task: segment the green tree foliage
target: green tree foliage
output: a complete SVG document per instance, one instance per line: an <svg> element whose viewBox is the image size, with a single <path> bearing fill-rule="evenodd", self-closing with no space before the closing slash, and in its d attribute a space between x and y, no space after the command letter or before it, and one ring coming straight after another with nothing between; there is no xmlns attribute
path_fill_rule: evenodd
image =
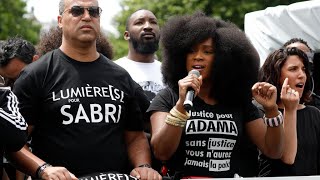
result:
<svg viewBox="0 0 320 180"><path fill-rule="evenodd" d="M27 40L35 44L38 42L41 25L33 16L27 13L26 8L26 2L23 0L0 0L0 40L4 40L8 38L8 37L17 36L17 35L22 37Z"/></svg>
<svg viewBox="0 0 320 180"><path fill-rule="evenodd" d="M191 14L196 11L200 10L210 16L233 22L243 29L244 23L244 15L249 12L265 9L265 8L280 5L288 5L302 0L121 0L121 4L122 10L115 18L115 24L117 28L120 33L120 37L111 39L113 44L115 53L115 59L116 59L127 54L127 43L123 39L123 35L122 35L125 30L125 26L127 17L133 12L139 9L147 9L152 11L157 16L160 26L172 16L175 15ZM121 48L116 46L121 44Z"/></svg>

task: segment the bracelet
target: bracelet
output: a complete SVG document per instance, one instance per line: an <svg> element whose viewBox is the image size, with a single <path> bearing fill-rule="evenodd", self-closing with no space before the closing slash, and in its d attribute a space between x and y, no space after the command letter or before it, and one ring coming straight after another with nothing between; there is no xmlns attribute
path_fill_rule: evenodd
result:
<svg viewBox="0 0 320 180"><path fill-rule="evenodd" d="M139 165L138 167L143 167L150 168L152 167L148 164L141 164L143 165Z"/></svg>
<svg viewBox="0 0 320 180"><path fill-rule="evenodd" d="M170 110L170 112L167 116L165 120L165 124L166 123L170 125L184 128L186 124L188 119L190 118L190 114L187 112L184 114L180 112L174 107Z"/></svg>
<svg viewBox="0 0 320 180"><path fill-rule="evenodd" d="M279 112L278 116L270 118L267 118L264 114L263 119L265 124L269 127L277 127L282 124L284 120L283 117L282 113L279 111L277 112Z"/></svg>
<svg viewBox="0 0 320 180"><path fill-rule="evenodd" d="M38 179L43 179L41 177L43 172L47 167L51 167L52 166L48 163L44 163L44 164L38 167L36 171L36 175Z"/></svg>
<svg viewBox="0 0 320 180"><path fill-rule="evenodd" d="M186 124L187 121L186 120L182 120L178 118L173 116L170 114L168 114L165 120L165 124L166 122L167 124L175 126L184 128Z"/></svg>
<svg viewBox="0 0 320 180"><path fill-rule="evenodd" d="M186 114L184 114L179 111L174 107L170 110L170 114L173 116L178 118L182 120L186 120L190 118L190 115L187 111Z"/></svg>

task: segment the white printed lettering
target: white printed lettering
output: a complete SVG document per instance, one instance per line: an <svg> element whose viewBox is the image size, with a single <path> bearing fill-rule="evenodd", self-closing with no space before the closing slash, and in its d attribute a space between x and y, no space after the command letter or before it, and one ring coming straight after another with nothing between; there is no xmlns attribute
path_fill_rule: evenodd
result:
<svg viewBox="0 0 320 180"><path fill-rule="evenodd" d="M197 157L203 157L204 156L204 152L202 151L198 151L186 150L186 154L190 156Z"/></svg>
<svg viewBox="0 0 320 180"><path fill-rule="evenodd" d="M193 166L197 167L201 167L208 168L209 167L208 162L207 163L204 159L203 161L190 160L187 158L186 157L185 165Z"/></svg>
<svg viewBox="0 0 320 180"><path fill-rule="evenodd" d="M211 159L209 163L209 171L219 172L226 171L230 170L230 159L220 160L215 160Z"/></svg>
<svg viewBox="0 0 320 180"><path fill-rule="evenodd" d="M184 142L186 143L186 146L197 147L205 147L206 145L206 141L204 140L197 140L193 141L188 141Z"/></svg>
<svg viewBox="0 0 320 180"><path fill-rule="evenodd" d="M63 105L60 110L61 114L66 117L68 118L63 120L62 124L63 123L64 125L68 125L72 123L79 123L81 119L82 120L83 120L87 123L99 123L103 122L108 123L119 123L121 115L122 106L120 105L116 106L113 104L106 104L102 107L98 104L92 104L87 108L89 112L84 111L86 110L85 109L82 104L79 104L76 115L74 117L73 115L70 111L72 106L70 105ZM90 114L90 119L87 114L88 113Z"/></svg>
<svg viewBox="0 0 320 180"><path fill-rule="evenodd" d="M79 123L79 120L83 119L88 123L90 123L90 121L82 105L83 104L79 104L79 106L76 116L74 123Z"/></svg>
<svg viewBox="0 0 320 180"><path fill-rule="evenodd" d="M208 149L211 150L233 150L234 147L236 143L236 140L231 139L217 138L209 138L208 141Z"/></svg>
<svg viewBox="0 0 320 180"><path fill-rule="evenodd" d="M60 110L62 115L63 115L69 118L69 120L63 120L63 124L66 125L68 125L72 123L73 122L73 118L72 114L69 113L64 110L66 109L70 109L71 107L71 105L65 105L63 106L62 106Z"/></svg>
<svg viewBox="0 0 320 180"><path fill-rule="evenodd" d="M234 121L226 120L212 120L194 119L190 119L187 121L186 128L186 134L223 134L237 136L238 134L237 126L236 125Z"/></svg>
<svg viewBox="0 0 320 180"><path fill-rule="evenodd" d="M98 123L102 121L103 119L103 114L101 113L102 107L98 104L92 104L90 105L91 113L91 121L94 123ZM98 116L98 118L95 117Z"/></svg>

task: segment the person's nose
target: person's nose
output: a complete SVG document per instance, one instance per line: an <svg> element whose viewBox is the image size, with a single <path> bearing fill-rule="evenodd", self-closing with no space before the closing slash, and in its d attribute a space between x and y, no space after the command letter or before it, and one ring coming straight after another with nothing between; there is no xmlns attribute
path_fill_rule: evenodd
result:
<svg viewBox="0 0 320 180"><path fill-rule="evenodd" d="M301 79L306 79L306 74L305 70L301 69L300 69L298 74L298 78Z"/></svg>
<svg viewBox="0 0 320 180"><path fill-rule="evenodd" d="M91 17L88 9L85 8L84 11L83 18L88 19L88 18L91 19Z"/></svg>
<svg viewBox="0 0 320 180"><path fill-rule="evenodd" d="M152 27L150 22L148 21L146 21L144 25L144 30L152 30Z"/></svg>
<svg viewBox="0 0 320 180"><path fill-rule="evenodd" d="M198 51L195 53L194 60L198 60L197 61L204 59L203 58L201 51Z"/></svg>

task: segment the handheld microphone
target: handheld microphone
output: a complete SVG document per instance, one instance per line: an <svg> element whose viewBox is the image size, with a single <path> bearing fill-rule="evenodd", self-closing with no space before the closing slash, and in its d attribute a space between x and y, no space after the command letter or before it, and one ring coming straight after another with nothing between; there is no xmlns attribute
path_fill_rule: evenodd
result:
<svg viewBox="0 0 320 180"><path fill-rule="evenodd" d="M192 102L194 98L195 94L195 93L194 89L190 88L188 88L185 100L183 104L184 107L186 111L192 110L191 109L193 106L193 102ZM194 70L194 69L188 72L190 73L187 74L191 75L190 74L196 75L196 77L199 77L200 76L200 72L198 70Z"/></svg>

